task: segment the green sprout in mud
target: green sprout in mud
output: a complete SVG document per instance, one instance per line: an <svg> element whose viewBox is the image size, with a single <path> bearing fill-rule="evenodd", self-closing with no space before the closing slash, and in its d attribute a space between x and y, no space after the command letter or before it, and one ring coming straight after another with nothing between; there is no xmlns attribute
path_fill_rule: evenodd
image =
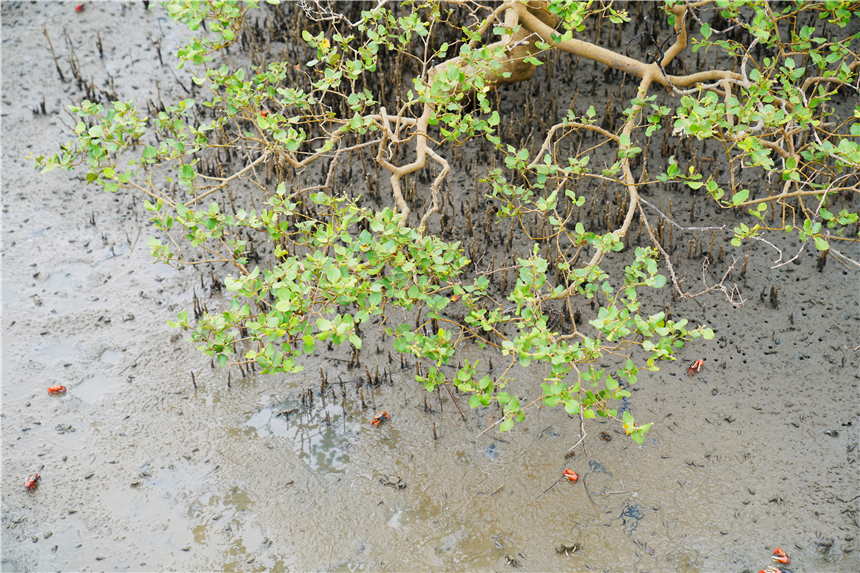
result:
<svg viewBox="0 0 860 573"><path fill-rule="evenodd" d="M468 395L471 408L501 405L500 431L508 431L534 407L562 407L570 416L613 418L640 445L651 424L637 425L632 413L614 407L627 397L641 370L655 371L693 339L714 337L712 329L643 310L643 293L669 286L680 299L698 296L683 288L654 220L641 193L652 184L696 194L717 207L758 222L737 222L731 242L737 249L779 230L832 255L846 265L860 265L833 247L858 240L858 215L846 198L858 194L860 108L841 120L833 112L842 94L856 90L858 60L849 46L858 36L839 33L856 15L844 1L790 4L777 14L768 2L667 2L659 8L673 34L659 40L651 28L638 34L651 55L643 62L589 41L588 30L604 26L616 33L638 18L609 4L553 0L539 6L515 0L362 5L350 18L314 3L303 3L302 62L270 61L234 68L225 51L242 37L246 17L258 2L164 2L170 18L186 23L195 36L178 52L179 67L194 67L195 95L148 118L130 102L104 105L85 101L74 108L77 142L65 145L57 156L34 158L39 169L86 167L88 184L143 193L158 235L148 242L153 258L172 267L225 265L229 308L193 318L183 311L172 325L186 330L195 344L221 365L256 363L267 373L300 371L303 356L344 343L361 350L364 329L374 324L392 338L393 349L433 365L415 378L429 391L451 386ZM556 123L531 115L544 131L526 141L512 138L513 120L500 114L500 86L526 81L556 57L576 57L639 80L635 95L616 116L614 102L563 111ZM473 244L445 239L450 159L466 143L488 147L499 159L480 178L493 205L483 226L506 222L528 251L505 262L516 277L500 296L493 291L497 270L479 271ZM600 226L582 219L589 184L617 191L617 219ZM463 360L451 376L443 372L467 342L494 350L506 363L496 375L484 374L477 361ZM360 164L376 208L336 191L336 169ZM539 395L526 398L508 392L515 367L544 370ZM679 152L681 142L714 142L713 169ZM207 159L240 152L246 161L231 173L207 173ZM703 54L737 64L678 72L681 53L690 63ZM229 185L243 181L253 188L252 208L236 208ZM665 169L646 164L649 146L663 139ZM594 312L586 324L574 324L573 302L585 300ZM654 246L630 248L635 218ZM571 328L564 333L552 316L560 307L571 316ZM267 261L263 265L250 237L268 239ZM467 196L466 227L471 238L482 222L473 220ZM624 365L614 371L594 365L609 356ZM439 40L442 27L456 30L457 42ZM261 172L278 177L276 190L260 182ZM603 261L619 262L623 272L610 276ZM318 181L307 181L312 164L323 165ZM405 60L413 66L411 76L402 72ZM391 198L380 202L380 184ZM760 194L762 180L774 191Z"/></svg>

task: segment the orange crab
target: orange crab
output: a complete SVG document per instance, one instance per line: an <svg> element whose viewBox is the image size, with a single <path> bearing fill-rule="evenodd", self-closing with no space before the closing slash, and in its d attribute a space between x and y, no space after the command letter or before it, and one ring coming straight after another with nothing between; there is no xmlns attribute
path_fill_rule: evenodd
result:
<svg viewBox="0 0 860 573"><path fill-rule="evenodd" d="M26 480L25 485L26 489L31 492L36 489L41 479L39 474L34 474Z"/></svg>
<svg viewBox="0 0 860 573"><path fill-rule="evenodd" d="M687 376L693 376L701 371L704 363L704 359L697 359L687 370Z"/></svg>
<svg viewBox="0 0 860 573"><path fill-rule="evenodd" d="M564 477L571 481L575 483L579 480L579 475L575 472L569 469L564 469L563 472L563 477Z"/></svg>
<svg viewBox="0 0 860 573"><path fill-rule="evenodd" d="M383 411L376 415L373 419L371 423L374 426L379 426L383 420L388 420L392 417L385 411Z"/></svg>
<svg viewBox="0 0 860 573"><path fill-rule="evenodd" d="M777 547L774 550L772 558L773 560L785 565L789 565L791 562L791 560L783 550Z"/></svg>
<svg viewBox="0 0 860 573"><path fill-rule="evenodd" d="M48 393L54 395L58 395L65 394L67 390L65 386L61 385L55 385L48 388Z"/></svg>

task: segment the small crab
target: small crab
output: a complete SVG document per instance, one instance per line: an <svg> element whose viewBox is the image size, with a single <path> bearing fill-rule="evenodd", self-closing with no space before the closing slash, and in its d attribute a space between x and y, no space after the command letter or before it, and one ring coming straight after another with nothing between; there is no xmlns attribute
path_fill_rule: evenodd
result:
<svg viewBox="0 0 860 573"><path fill-rule="evenodd" d="M789 565L791 562L791 560L783 550L777 547L774 550L772 557L773 560L785 565Z"/></svg>
<svg viewBox="0 0 860 573"><path fill-rule="evenodd" d="M687 370L687 376L693 376L701 371L704 361L703 359L699 359L692 363L692 364Z"/></svg>
<svg viewBox="0 0 860 573"><path fill-rule="evenodd" d="M383 411L376 415L373 419L371 423L374 426L379 426L383 420L388 420L392 417L385 411Z"/></svg>
<svg viewBox="0 0 860 573"><path fill-rule="evenodd" d="M61 395L66 393L66 387L62 385L55 385L48 388L48 393L52 395Z"/></svg>
<svg viewBox="0 0 860 573"><path fill-rule="evenodd" d="M571 481L575 483L579 480L579 475L575 472L569 469L564 469L563 472L563 477L564 477Z"/></svg>
<svg viewBox="0 0 860 573"><path fill-rule="evenodd" d="M25 488L31 492L36 489L39 483L41 478L40 478L39 474L34 474L28 478L25 483Z"/></svg>

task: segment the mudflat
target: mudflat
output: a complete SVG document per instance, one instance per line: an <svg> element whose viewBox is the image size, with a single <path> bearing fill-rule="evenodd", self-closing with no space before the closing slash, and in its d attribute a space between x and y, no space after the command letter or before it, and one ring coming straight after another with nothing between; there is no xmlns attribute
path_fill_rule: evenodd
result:
<svg viewBox="0 0 860 573"><path fill-rule="evenodd" d="M547 408L503 435L486 430L498 410L468 410L465 397L428 393L414 379L415 369L370 332L361 368L348 370L345 347L307 359L303 374L269 376L216 367L166 323L197 298L213 312L228 302L207 274L153 265L145 244L152 232L141 196L104 193L87 185L79 172L37 173L27 155L53 153L72 136L65 107L86 95L69 73L72 58L93 90L144 103L182 99L190 82L172 56L188 35L158 8L146 12L142 3L88 3L79 13L70 2L2 2L2 535L2 571L58 570L499 570L737 571L762 569L777 545L792 555L792 570L831 572L858 571L858 470L860 287L857 273L831 261L820 271L809 248L790 264L773 270L774 249L756 242L734 253L725 232L715 239L727 253L709 269L680 247L687 282L718 281L734 255L749 255L748 271L731 275L746 303L736 309L720 293L674 302L668 287L642 304L714 328L716 338L687 345L678 362L641 376L627 405L640 421L655 423L640 447L610 425L588 424L585 447L566 460L567 451L580 437L579 421ZM603 82L603 71L582 66L574 83L561 81L566 64L557 64L553 83L536 76L535 100L552 96L564 107L592 82ZM652 187L648 200L716 226L734 223L731 215L691 204L691 197ZM466 146L451 178L451 190L472 189L466 170L481 154ZM540 376L521 368L513 385L521 395L535 394ZM491 369L482 351L467 346L459 358L481 358L485 372ZM547 491L565 467L579 473L579 481L563 480ZM58 76L43 26L51 40L66 82ZM500 90L503 102L524 97L513 87ZM701 372L687 377L688 366L701 358ZM36 472L42 479L30 492L24 484ZM374 426L374 417L383 410L391 417ZM66 393L49 394L54 385L65 385ZM788 253L792 244L775 240Z"/></svg>

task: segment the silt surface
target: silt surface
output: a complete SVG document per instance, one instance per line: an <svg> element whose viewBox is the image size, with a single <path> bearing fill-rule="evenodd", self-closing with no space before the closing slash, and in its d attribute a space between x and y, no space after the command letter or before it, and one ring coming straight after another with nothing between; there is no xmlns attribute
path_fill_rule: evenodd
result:
<svg viewBox="0 0 860 573"><path fill-rule="evenodd" d="M654 313L671 303L674 314L714 328L715 340L693 342L657 373L643 373L627 405L640 422L655 422L641 447L625 437L616 423L588 422L584 444L571 459L564 456L581 437L579 421L557 410L542 409L504 435L484 429L499 417L498 409L469 410L466 397L441 393L428 394L414 379L415 370L371 331L359 369L348 369L346 348L308 358L301 374L269 376L216 367L166 323L198 297L214 312L228 301L199 271L152 264L145 245L152 232L140 197L106 194L86 185L80 173L37 173L27 156L54 152L71 137L66 106L82 97L74 82L60 82L42 28L44 23L64 71L73 47L84 77L137 102L184 99L188 76L158 62L156 41L167 61L188 35L159 9L145 11L141 3L88 3L81 13L70 3L2 3L2 571L91 570L227 570L260 571L453 570L756 571L766 566L774 546L792 555L791 571L858 571L858 493L858 274L831 261L819 272L808 249L792 264L771 271L775 254L759 243L748 246L749 272L735 279L748 302L736 309L719 294L673 303L668 287L649 303ZM541 372L516 369L511 389L534 400ZM467 345L456 359L481 359L482 371L493 374L485 353ZM361 387L365 409L355 379L378 370L382 381ZM698 376L686 376L687 365L701 357L705 364ZM603 75L582 65L580 86ZM35 491L25 491L24 481L36 472L42 479ZM701 265L688 264L688 282L699 281ZM579 482L560 480L564 467L579 472ZM758 294L778 286L778 305ZM382 409L391 416L377 427L370 422ZM51 385L65 385L65 395L48 395ZM451 190L469 179L454 172ZM560 105L569 105L573 94L560 92ZM103 42L104 58L98 57L96 31ZM35 114L44 94L47 115Z"/></svg>

